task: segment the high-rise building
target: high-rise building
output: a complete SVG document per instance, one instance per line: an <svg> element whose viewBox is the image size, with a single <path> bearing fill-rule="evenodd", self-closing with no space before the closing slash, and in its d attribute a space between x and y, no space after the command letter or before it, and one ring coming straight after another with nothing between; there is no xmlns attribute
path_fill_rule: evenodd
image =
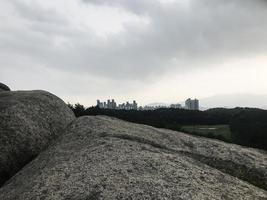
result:
<svg viewBox="0 0 267 200"><path fill-rule="evenodd" d="M127 100L126 105L125 109L127 110L130 110L130 104Z"/></svg>
<svg viewBox="0 0 267 200"><path fill-rule="evenodd" d="M110 109L112 108L111 103L111 101L109 100L107 100L107 108Z"/></svg>
<svg viewBox="0 0 267 200"><path fill-rule="evenodd" d="M199 100L197 99L192 99L190 98L186 100L185 103L185 108L189 110L199 110Z"/></svg>
<svg viewBox="0 0 267 200"><path fill-rule="evenodd" d="M100 100L97 100L97 106L100 108L104 108L104 106L103 102L100 102Z"/></svg>
<svg viewBox="0 0 267 200"><path fill-rule="evenodd" d="M97 100L97 106L100 107L100 102L101 104L100 100Z"/></svg>
<svg viewBox="0 0 267 200"><path fill-rule="evenodd" d="M116 103L114 99L112 99L111 104L111 109L116 109Z"/></svg>
<svg viewBox="0 0 267 200"><path fill-rule="evenodd" d="M97 100L97 105L99 108L110 109L122 109L129 110L133 109L136 110L138 109L138 105L136 101L134 99L133 103L129 103L128 100L126 103L120 104L117 105L117 104L114 99L110 100L110 99L106 101L108 102L102 102L99 100Z"/></svg>

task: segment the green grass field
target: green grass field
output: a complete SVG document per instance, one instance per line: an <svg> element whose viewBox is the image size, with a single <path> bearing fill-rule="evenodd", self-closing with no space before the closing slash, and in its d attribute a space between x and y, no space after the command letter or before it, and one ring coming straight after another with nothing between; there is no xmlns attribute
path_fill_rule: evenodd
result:
<svg viewBox="0 0 267 200"><path fill-rule="evenodd" d="M183 126L181 130L187 133L203 136L210 137L210 136L219 137L223 137L225 140L230 141L231 141L231 132L229 126L230 125L196 125L192 126L193 125L189 126Z"/></svg>

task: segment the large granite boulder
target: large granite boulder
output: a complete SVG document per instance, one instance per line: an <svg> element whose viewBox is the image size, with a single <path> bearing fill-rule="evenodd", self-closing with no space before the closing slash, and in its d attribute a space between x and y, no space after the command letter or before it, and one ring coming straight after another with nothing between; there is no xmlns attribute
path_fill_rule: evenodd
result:
<svg viewBox="0 0 267 200"><path fill-rule="evenodd" d="M0 92L3 91L10 91L10 88L6 85L0 82Z"/></svg>
<svg viewBox="0 0 267 200"><path fill-rule="evenodd" d="M73 113L63 101L50 93L43 91L16 91L12 92L0 92L0 185L2 184L26 164L39 154L44 148L46 148L49 142L59 136L70 122L75 118Z"/></svg>
<svg viewBox="0 0 267 200"><path fill-rule="evenodd" d="M103 116L83 117L79 118L69 126L66 132L53 144L8 181L0 190L0 199L11 200L33 200L37 199L48 200L53 200L128 199L182 199L187 200L194 199L198 200L207 199L232 199L236 200L267 199L267 156L266 152L225 143L219 141L192 136L177 132L162 129L158 129L143 125L139 125Z"/></svg>

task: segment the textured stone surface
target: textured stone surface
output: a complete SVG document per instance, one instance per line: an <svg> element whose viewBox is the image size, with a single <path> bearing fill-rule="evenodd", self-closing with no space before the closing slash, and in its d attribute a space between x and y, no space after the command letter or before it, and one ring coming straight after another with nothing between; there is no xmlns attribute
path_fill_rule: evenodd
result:
<svg viewBox="0 0 267 200"><path fill-rule="evenodd" d="M0 82L0 92L3 91L10 91L10 88L6 85Z"/></svg>
<svg viewBox="0 0 267 200"><path fill-rule="evenodd" d="M52 199L59 200L63 199L70 200L109 199L183 199L187 200L194 199L200 200L205 199L249 199L267 199L266 185L267 175L267 157L266 153L254 149L244 148L237 145L228 144L214 140L196 137L173 131L158 129L143 125L134 124L103 116L85 117L79 118L69 126L67 131L55 142L5 184L0 190L0 199L11 200L31 200L40 199L45 200Z"/></svg>
<svg viewBox="0 0 267 200"><path fill-rule="evenodd" d="M71 121L75 119L74 114L61 99L45 91L16 91L12 92L1 92L0 95L0 185L13 175L27 163L35 157L48 145L49 141L55 138L60 134Z"/></svg>

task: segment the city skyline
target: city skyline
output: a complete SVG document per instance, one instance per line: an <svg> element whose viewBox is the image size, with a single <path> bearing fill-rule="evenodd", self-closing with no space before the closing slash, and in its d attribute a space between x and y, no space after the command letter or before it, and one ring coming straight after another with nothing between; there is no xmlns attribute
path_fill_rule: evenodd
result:
<svg viewBox="0 0 267 200"><path fill-rule="evenodd" d="M132 110L136 110L138 109L138 105L136 101L134 99L131 104L130 102L129 104L129 101L127 101L124 103L119 104L113 99L108 99L107 101L101 102L98 98L96 106L100 107L98 108L111 109L119 109Z"/></svg>
<svg viewBox="0 0 267 200"><path fill-rule="evenodd" d="M267 110L267 95L255 95L242 93L236 94L227 94L215 95L204 98L199 98L200 103L201 101L200 110L205 110L211 108L216 108L220 107L227 108L244 107L259 108ZM166 102L161 102L156 100L151 102L147 102L143 104L139 103L137 103L141 106L164 106L171 107L180 106L178 105L184 106L186 98L185 99L177 98L178 99L172 101ZM96 104L94 103L90 104L83 104L88 107L93 106ZM191 99L195 99L197 97L190 97ZM118 102L123 102L124 100L120 101L120 99L119 98ZM126 101L130 98L125 97ZM139 102L139 100L136 101ZM106 98L109 99L111 98ZM137 98L132 98L135 99ZM73 102L76 103L78 102Z"/></svg>
<svg viewBox="0 0 267 200"><path fill-rule="evenodd" d="M102 101L98 99L96 101L96 106L103 109L109 109L128 110L154 110L160 108L172 108L181 109L196 110L200 110L200 104L198 99L193 99L189 98L185 100L184 105L183 105L180 103L164 104L156 104L138 105L137 101L135 100L132 101L132 103L128 103L131 101L127 101L124 103L119 104L114 98L110 99L105 100L107 101Z"/></svg>

